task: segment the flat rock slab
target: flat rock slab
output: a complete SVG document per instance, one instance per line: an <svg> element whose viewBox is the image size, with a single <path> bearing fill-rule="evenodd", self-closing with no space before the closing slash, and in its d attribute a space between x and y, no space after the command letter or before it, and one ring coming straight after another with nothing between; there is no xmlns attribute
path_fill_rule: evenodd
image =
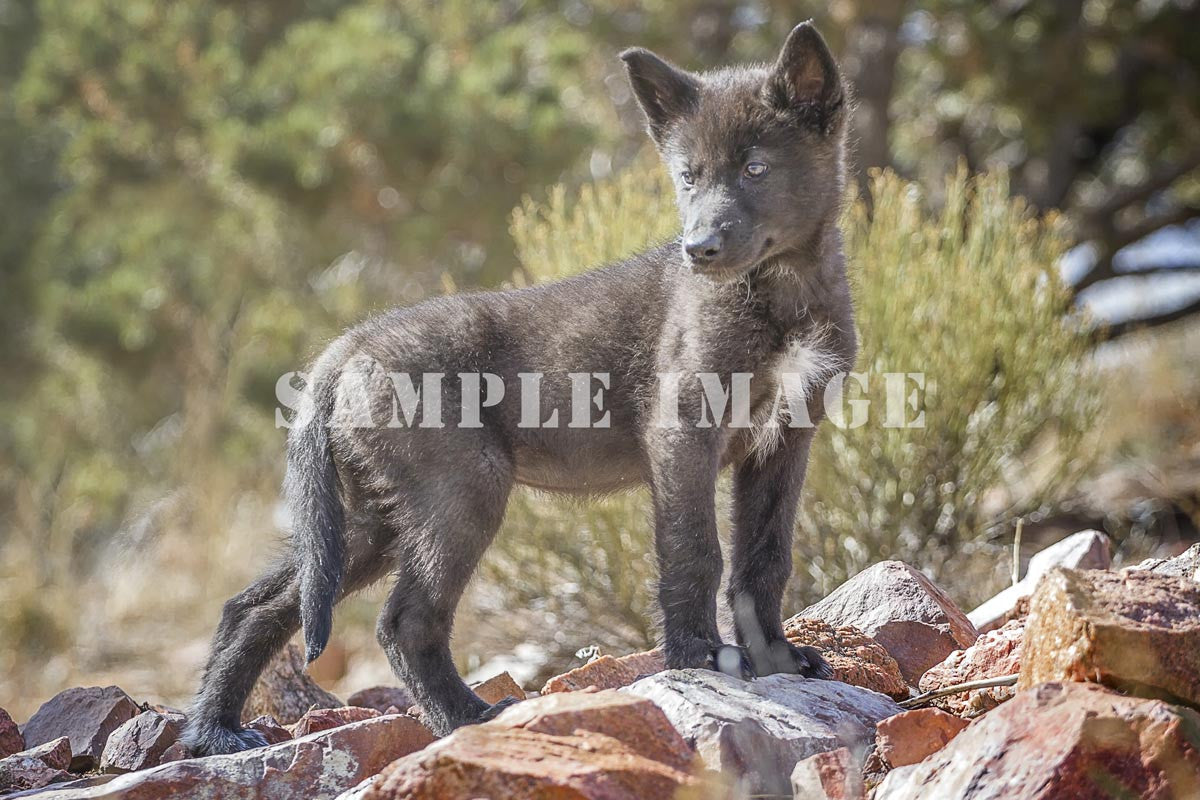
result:
<svg viewBox="0 0 1200 800"><path fill-rule="evenodd" d="M910 695L910 690L895 660L883 646L860 630L850 625L836 627L824 621L797 616L785 621L785 635L789 642L798 646L811 646L817 648L833 670L833 679L881 693L897 699L905 699Z"/></svg>
<svg viewBox="0 0 1200 800"><path fill-rule="evenodd" d="M381 770L391 762L430 744L435 737L415 720L399 714L373 718L276 745L237 753L171 762L152 769L121 775L102 785L83 788L52 789L41 796L49 800L158 800L169 797L173 800L287 800L333 797Z"/></svg>
<svg viewBox="0 0 1200 800"><path fill-rule="evenodd" d="M1156 701L1121 696L1093 683L1045 684L1022 693L969 726L942 749L918 764L892 770L876 789L874 800L1035 800L1137 798L1141 800L1177 800L1200 797L1200 757L1194 737L1200 729L1200 713Z"/></svg>
<svg viewBox="0 0 1200 800"><path fill-rule="evenodd" d="M65 690L44 703L22 729L26 745L31 748L64 736L70 740L72 756L71 771L84 771L94 768L99 762L109 736L120 726L141 712L138 704L117 686L102 687L79 687Z"/></svg>
<svg viewBox="0 0 1200 800"><path fill-rule="evenodd" d="M943 662L929 669L921 678L919 688L923 693L978 680L1019 674L1023 652L1023 641L1026 624L1026 619L1013 619L1000 628L984 633L971 647L951 653ZM1003 686L970 691L936 699L931 702L940 709L959 715L976 714L994 708L1015 694L1015 687Z"/></svg>
<svg viewBox="0 0 1200 800"><path fill-rule="evenodd" d="M1075 533L1040 551L1031 557L1024 578L1014 585L1005 589L970 612L967 616L980 632L985 632L998 628L1006 622L1022 600L1032 595L1042 577L1053 568L1060 567L1079 569L1108 569L1111 565L1111 552L1110 539L1103 533L1092 529Z"/></svg>
<svg viewBox="0 0 1200 800"><path fill-rule="evenodd" d="M242 721L247 722L259 716L271 716L284 725L291 725L297 722L305 713L314 708L339 708L345 705L335 696L318 685L306 671L303 654L297 645L289 643L266 667L256 683L243 709Z"/></svg>
<svg viewBox="0 0 1200 800"><path fill-rule="evenodd" d="M697 786L695 753L672 726L662 711L646 699L609 690L556 693L535 698L508 709L492 722L461 728L442 740L389 766L380 774L343 795L344 800L411 800L451 798L589 798L611 800L673 797L683 787Z"/></svg>
<svg viewBox="0 0 1200 800"><path fill-rule="evenodd" d="M923 673L955 650L971 645L979 634L970 621L945 593L920 571L900 561L884 561L867 568L849 580L824 599L801 612L798 616L823 620L836 627L853 626L882 644L898 664L904 679L915 686Z"/></svg>
<svg viewBox="0 0 1200 800"><path fill-rule="evenodd" d="M707 767L737 778L750 794L790 794L790 776L797 762L812 755L845 746L862 747L873 740L875 723L902 711L893 700L884 695L836 681L815 680L793 675L771 675L747 682L708 670L672 670L648 677L620 690L651 699L699 754Z"/></svg>
<svg viewBox="0 0 1200 800"><path fill-rule="evenodd" d="M1026 630L1018 690L1053 681L1091 681L1141 696L1166 699L1200 708L1200 585L1189 579L1134 570L1118 572L1057 569L1046 575L1033 597Z"/></svg>

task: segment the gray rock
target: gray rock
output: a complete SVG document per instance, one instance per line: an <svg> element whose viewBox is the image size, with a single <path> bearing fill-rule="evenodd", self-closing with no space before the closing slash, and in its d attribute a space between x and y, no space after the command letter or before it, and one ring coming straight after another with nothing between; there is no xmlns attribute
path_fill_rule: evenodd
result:
<svg viewBox="0 0 1200 800"><path fill-rule="evenodd" d="M928 668L943 661L951 652L970 646L980 634L963 613L942 590L920 571L900 561L884 561L876 564L857 574L824 599L801 612L799 617L820 619L836 627L849 625L859 629L882 645L895 660L908 683L915 686Z"/></svg>
<svg viewBox="0 0 1200 800"><path fill-rule="evenodd" d="M843 747L862 747L873 739L875 722L902 711L893 700L884 695L840 682L809 679L793 675L771 675L748 682L707 670L673 670L650 676L620 690L648 698L660 707L685 740L696 748L707 767L740 777L741 789L752 794L791 794L791 774L797 762L815 754Z"/></svg>
<svg viewBox="0 0 1200 800"><path fill-rule="evenodd" d="M44 703L22 729L26 745L33 747L64 736L69 738L72 755L71 770L77 772L89 770L98 764L109 736L121 725L140 713L140 708L126 693L116 686L102 687L79 687L65 690Z"/></svg>
<svg viewBox="0 0 1200 800"><path fill-rule="evenodd" d="M142 713L124 723L110 735L103 752L101 760L101 770L110 773L130 772L157 766L168 748L178 740L185 721L183 714L169 712L165 713L149 710Z"/></svg>
<svg viewBox="0 0 1200 800"><path fill-rule="evenodd" d="M1000 592L970 612L967 616L980 632L987 632L1003 625L1008 615L1020 600L1031 595L1042 577L1052 568L1061 567L1076 569L1108 569L1111 565L1111 553L1110 540L1104 533L1093 530L1085 530L1071 535L1040 551L1030 558L1025 577L1016 584Z"/></svg>
<svg viewBox="0 0 1200 800"><path fill-rule="evenodd" d="M1200 583L1200 543L1196 543L1181 554L1172 558L1150 558L1129 569L1148 570L1155 573L1175 577L1185 577Z"/></svg>

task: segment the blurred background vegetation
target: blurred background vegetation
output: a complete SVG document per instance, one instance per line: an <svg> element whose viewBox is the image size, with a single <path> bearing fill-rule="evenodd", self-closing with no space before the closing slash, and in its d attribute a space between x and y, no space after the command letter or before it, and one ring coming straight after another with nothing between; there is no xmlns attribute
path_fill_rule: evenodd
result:
<svg viewBox="0 0 1200 800"><path fill-rule="evenodd" d="M929 570L967 606L1003 584L1014 519L1026 518L1027 553L1059 533L1090 525L1108 529L1126 559L1197 537L1200 502L1200 221L1200 3L1190 0L728 2L307 0L0 0L0 702L20 720L51 694L71 684L117 681L137 697L185 701L222 602L267 561L287 522L278 500L284 432L273 425L277 376L302 366L335 332L372 312L445 291L530 283L566 275L673 234L673 209L614 53L631 43L650 47L691 68L772 57L793 24L814 16L856 88L855 173L862 198L845 216L863 329L862 369L926 372L925 430L823 429L802 516L789 613L871 561L898 556ZM593 643L610 652L651 645L656 635L645 501L635 493L584 507L518 492L502 535L460 613L456 647L463 668L481 674L507 667L526 680L571 665L575 650ZM371 633L379 595L371 592L341 609L337 638L315 671L340 692L391 680Z"/></svg>

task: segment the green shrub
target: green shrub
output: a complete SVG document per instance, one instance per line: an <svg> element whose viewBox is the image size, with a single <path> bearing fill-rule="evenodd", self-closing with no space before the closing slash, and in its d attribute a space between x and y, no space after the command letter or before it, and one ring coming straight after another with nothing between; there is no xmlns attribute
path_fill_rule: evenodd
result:
<svg viewBox="0 0 1200 800"><path fill-rule="evenodd" d="M866 373L870 421L857 429L824 424L815 444L796 537L796 570L786 607L795 612L875 560L899 558L929 571L963 601L972 601L998 587L1007 571L1006 553L1012 521L1058 499L1088 462L1086 436L1098 409L1084 322L1068 313L1069 299L1055 267L1067 244L1061 222L1055 215L1038 218L1018 199L1010 199L1007 176L1000 173L971 178L962 170L947 179L940 210L932 211L920 188L888 173L872 177L872 207L852 202L843 223L860 329L859 371ZM507 522L485 570L497 609L521 609L549 620L545 643L558 658L590 642L615 651L652 642L654 564L647 499L644 491L583 506L522 492L514 497ZM670 187L658 170L637 169L573 193L557 186L545 204L526 200L514 214L512 230L527 281L551 280L623 256L670 235L678 227ZM884 372L924 372L926 382L907 418L924 413L925 427L883 428ZM847 399L855 399L855 384L847 381ZM722 480L720 502L727 507L727 490Z"/></svg>

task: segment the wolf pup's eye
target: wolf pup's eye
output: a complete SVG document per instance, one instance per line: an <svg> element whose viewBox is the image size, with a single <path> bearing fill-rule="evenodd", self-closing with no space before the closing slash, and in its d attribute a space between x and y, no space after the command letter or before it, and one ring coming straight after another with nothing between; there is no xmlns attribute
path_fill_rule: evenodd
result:
<svg viewBox="0 0 1200 800"><path fill-rule="evenodd" d="M745 175L750 178L760 178L768 172L768 165L760 161L748 162L744 169Z"/></svg>
<svg viewBox="0 0 1200 800"><path fill-rule="evenodd" d="M684 185L690 187L694 185L694 177L690 170L685 170L680 172L680 177Z"/></svg>

